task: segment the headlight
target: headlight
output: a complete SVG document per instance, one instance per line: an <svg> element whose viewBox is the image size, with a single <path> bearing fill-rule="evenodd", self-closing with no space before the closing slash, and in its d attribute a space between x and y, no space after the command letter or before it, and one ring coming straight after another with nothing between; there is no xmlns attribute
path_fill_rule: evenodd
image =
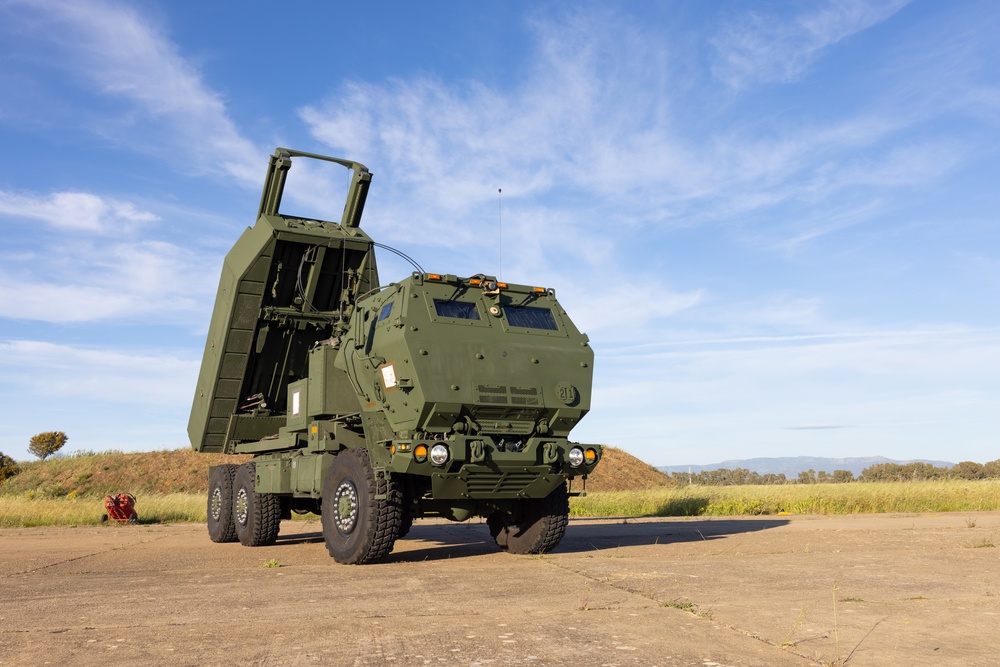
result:
<svg viewBox="0 0 1000 667"><path fill-rule="evenodd" d="M430 459L433 464L439 466L443 466L449 459L450 453L446 445L440 444L435 444L430 451Z"/></svg>
<svg viewBox="0 0 1000 667"><path fill-rule="evenodd" d="M568 458L570 466L575 468L580 466L584 460L584 453L582 449L578 447L574 447L569 451Z"/></svg>

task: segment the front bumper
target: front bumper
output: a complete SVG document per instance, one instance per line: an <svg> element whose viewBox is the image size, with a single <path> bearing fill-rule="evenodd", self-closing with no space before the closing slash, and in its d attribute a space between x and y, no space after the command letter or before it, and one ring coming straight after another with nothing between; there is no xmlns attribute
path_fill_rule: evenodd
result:
<svg viewBox="0 0 1000 667"><path fill-rule="evenodd" d="M568 479L589 475L600 461L602 452L600 445L582 445L555 438L529 438L520 451L501 451L489 436L453 436L443 441L397 440L392 443L389 469L396 473L430 477L432 497L436 499L481 499L485 500L543 498ZM428 452L435 444L448 446L449 458L443 465L434 465L429 459L419 456L421 444ZM578 466L571 466L569 453L574 447L593 454Z"/></svg>

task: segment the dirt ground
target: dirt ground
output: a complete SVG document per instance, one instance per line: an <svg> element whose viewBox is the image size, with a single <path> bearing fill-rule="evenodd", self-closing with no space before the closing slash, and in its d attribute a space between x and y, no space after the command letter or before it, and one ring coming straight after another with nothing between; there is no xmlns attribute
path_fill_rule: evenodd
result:
<svg viewBox="0 0 1000 667"><path fill-rule="evenodd" d="M334 665L373 666L390 665L719 666L850 665L994 665L1000 662L1000 549L1000 513L724 519L574 520L557 551L541 558L498 554L483 524L418 523L383 565L341 566L328 557L317 523L285 522L277 545L258 548L212 544L203 525L153 525L70 528L0 529L0 665Z"/></svg>

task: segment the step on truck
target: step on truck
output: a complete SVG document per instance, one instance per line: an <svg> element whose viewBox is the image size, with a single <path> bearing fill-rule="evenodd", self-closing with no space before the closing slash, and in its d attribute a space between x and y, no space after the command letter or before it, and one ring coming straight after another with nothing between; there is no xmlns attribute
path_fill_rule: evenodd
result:
<svg viewBox="0 0 1000 667"><path fill-rule="evenodd" d="M586 479L601 459L601 446L570 443L568 434L590 408L594 356L586 335L579 332L550 288L506 283L489 274L466 277L418 270L398 282L380 284L372 239L359 227L372 175L361 163L280 148L269 159L256 224L244 231L225 259L188 427L192 447L199 452L253 455L246 463L214 466L209 470L208 529L211 540L257 546L275 543L281 521L293 513L318 513L329 554L340 563L360 564L381 561L418 518L436 517L457 521L483 517L499 548L515 554L545 553L556 547L566 531L570 496L586 493ZM282 214L282 197L294 163L315 159L350 169L346 203L339 221Z"/></svg>

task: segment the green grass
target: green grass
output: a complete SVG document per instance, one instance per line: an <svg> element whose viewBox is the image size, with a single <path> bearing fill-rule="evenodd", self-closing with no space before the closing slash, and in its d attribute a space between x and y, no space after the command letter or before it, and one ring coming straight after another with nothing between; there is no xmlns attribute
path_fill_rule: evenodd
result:
<svg viewBox="0 0 1000 667"><path fill-rule="evenodd" d="M105 512L103 498L83 497L39 498L26 495L0 495L0 527L72 526L99 525L101 517ZM206 494L174 493L161 495L151 494L138 496L135 507L140 524L198 522L205 522L207 518ZM310 513L302 515L292 513L293 520L319 520L320 516Z"/></svg>
<svg viewBox="0 0 1000 667"><path fill-rule="evenodd" d="M60 526L99 525L102 515L106 513L102 498L83 497L41 498L22 495L1 495L0 500L0 527ZM139 523L200 522L206 521L206 498L201 494L171 494L138 496L135 508L139 518Z"/></svg>
<svg viewBox="0 0 1000 667"><path fill-rule="evenodd" d="M586 497L570 499L572 516L615 517L663 516L757 516L787 514L834 514L981 511L1000 510L1000 480L962 481L941 481L722 487L688 487L616 492L592 492ZM54 497L33 492L0 494L0 527L99 525L104 510L102 497L75 495L71 493ZM204 493L137 494L136 509L140 523L201 522L206 521L206 501ZM972 546L993 547L992 539ZM317 516L309 514L295 519L315 520Z"/></svg>
<svg viewBox="0 0 1000 667"><path fill-rule="evenodd" d="M717 487L693 487L652 489L643 491L595 493L571 500L571 514L575 516L754 516L788 514L838 514L979 511L1000 510L1000 480L982 480L976 481L948 480L903 482Z"/></svg>

